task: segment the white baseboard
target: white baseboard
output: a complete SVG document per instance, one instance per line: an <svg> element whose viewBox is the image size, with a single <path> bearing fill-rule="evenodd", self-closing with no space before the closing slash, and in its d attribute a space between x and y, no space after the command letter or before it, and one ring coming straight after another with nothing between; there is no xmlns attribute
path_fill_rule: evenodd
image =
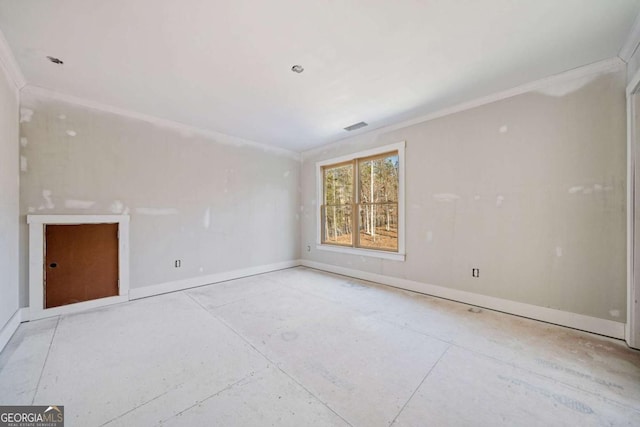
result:
<svg viewBox="0 0 640 427"><path fill-rule="evenodd" d="M147 297L196 287L240 278L265 273L284 269L294 267L301 265L299 260L292 260L283 262L253 267L208 275L175 281L168 282L137 288L131 288L129 291L129 299L133 300Z"/></svg>
<svg viewBox="0 0 640 427"><path fill-rule="evenodd" d="M3 327L0 331L0 352L2 351L18 328L21 322L22 317L22 313L21 309L18 309Z"/></svg>
<svg viewBox="0 0 640 427"><path fill-rule="evenodd" d="M20 323L29 322L31 319L30 311L29 307L23 307L19 309L20 319Z"/></svg>
<svg viewBox="0 0 640 427"><path fill-rule="evenodd" d="M132 300L240 278L284 269L299 266L303 266L387 285L393 287L447 299L545 322L555 324L619 339L624 339L625 331L624 323L543 307L473 293L409 280L306 260L300 259L220 273L143 287L130 289L128 298ZM0 331L0 352L22 322L30 320L29 308L20 308Z"/></svg>
<svg viewBox="0 0 640 427"><path fill-rule="evenodd" d="M545 322L619 339L624 339L625 327L624 323L543 307L483 295L444 287L422 283L410 280L398 278L306 260L300 260L301 265L312 268L374 282L402 289L456 301L485 308Z"/></svg>
<svg viewBox="0 0 640 427"><path fill-rule="evenodd" d="M88 310L120 303L127 302L129 297L126 295L119 295L117 296L107 297L91 300L70 304L52 308L37 310L31 310L25 315L29 315L29 320L35 320L69 314L73 314Z"/></svg>

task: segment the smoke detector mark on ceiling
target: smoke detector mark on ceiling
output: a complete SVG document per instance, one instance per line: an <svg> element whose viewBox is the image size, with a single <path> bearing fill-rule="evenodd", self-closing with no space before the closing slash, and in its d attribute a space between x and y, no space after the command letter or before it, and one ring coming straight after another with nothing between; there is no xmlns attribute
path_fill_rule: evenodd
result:
<svg viewBox="0 0 640 427"><path fill-rule="evenodd" d="M301 65L296 64L297 65L293 65L291 68L292 71L299 74L303 72L304 70L303 66Z"/></svg>
<svg viewBox="0 0 640 427"><path fill-rule="evenodd" d="M60 59L55 57L49 56L45 57L51 62L55 64L62 65L65 63Z"/></svg>
<svg viewBox="0 0 640 427"><path fill-rule="evenodd" d="M365 122L361 121L361 122L356 123L346 127L343 129L350 132L364 127L369 125Z"/></svg>

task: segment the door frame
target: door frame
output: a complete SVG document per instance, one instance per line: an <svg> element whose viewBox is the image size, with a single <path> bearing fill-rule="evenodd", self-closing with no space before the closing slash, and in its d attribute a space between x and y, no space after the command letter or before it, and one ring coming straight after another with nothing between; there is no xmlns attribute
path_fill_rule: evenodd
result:
<svg viewBox="0 0 640 427"><path fill-rule="evenodd" d="M640 299L640 284L635 269L635 253L640 254L640 241L635 240L635 214L636 210L635 203L635 178L637 170L640 166L635 161L636 152L635 143L638 125L635 121L636 110L635 105L636 97L640 96L640 71L639 69L629 81L626 90L627 114L627 321L625 327L625 340L630 347L640 349L640 322L636 319L640 319L640 308L636 302Z"/></svg>
<svg viewBox="0 0 640 427"><path fill-rule="evenodd" d="M129 215L27 215L27 221L29 229L29 318L32 320L64 314L74 313L88 309L128 301L129 297ZM117 296L108 297L45 309L44 294L44 265L45 243L45 226L50 225L112 224L118 223L118 231L119 287Z"/></svg>

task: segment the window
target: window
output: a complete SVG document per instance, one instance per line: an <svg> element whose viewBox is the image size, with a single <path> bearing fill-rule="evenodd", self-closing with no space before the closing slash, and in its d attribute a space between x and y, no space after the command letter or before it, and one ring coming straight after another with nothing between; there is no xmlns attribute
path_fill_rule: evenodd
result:
<svg viewBox="0 0 640 427"><path fill-rule="evenodd" d="M400 260L404 260L403 195L404 183L404 143L390 145L340 158L324 161L317 164L318 172L319 213L318 218L318 248L323 249Z"/></svg>

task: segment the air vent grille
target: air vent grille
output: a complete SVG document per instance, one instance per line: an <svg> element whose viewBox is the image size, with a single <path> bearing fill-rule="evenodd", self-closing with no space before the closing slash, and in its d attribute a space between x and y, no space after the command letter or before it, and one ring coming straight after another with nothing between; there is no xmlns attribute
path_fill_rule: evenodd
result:
<svg viewBox="0 0 640 427"><path fill-rule="evenodd" d="M361 122L353 124L344 128L347 131L353 131L364 127L369 125L365 122L361 121Z"/></svg>

